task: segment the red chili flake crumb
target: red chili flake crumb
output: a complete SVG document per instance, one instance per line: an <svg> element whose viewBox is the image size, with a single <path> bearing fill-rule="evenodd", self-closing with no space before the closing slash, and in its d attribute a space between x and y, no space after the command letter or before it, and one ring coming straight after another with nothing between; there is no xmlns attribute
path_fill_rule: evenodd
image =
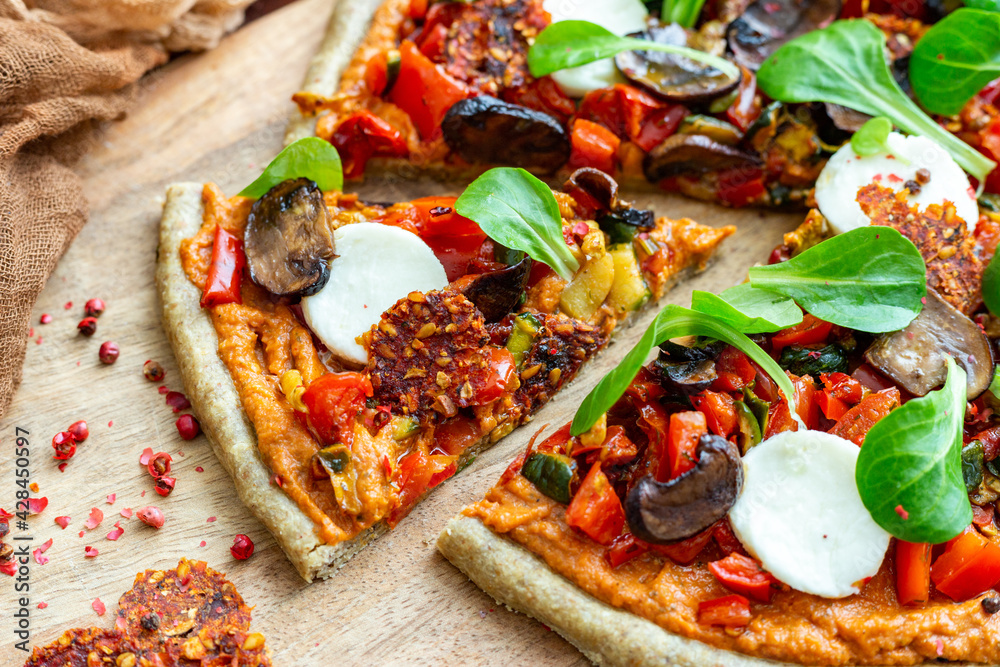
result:
<svg viewBox="0 0 1000 667"><path fill-rule="evenodd" d="M159 387L158 388L158 392L162 395L166 395L169 391L169 389L164 385Z"/></svg>
<svg viewBox="0 0 1000 667"><path fill-rule="evenodd" d="M14 576L17 571L17 567L16 563L13 559L9 561L0 562L0 572L9 576Z"/></svg>
<svg viewBox="0 0 1000 667"><path fill-rule="evenodd" d="M38 482L33 482L29 485L29 489L33 492L36 493L39 491L39 487L37 483Z"/></svg>
<svg viewBox="0 0 1000 667"><path fill-rule="evenodd" d="M67 310L71 309L73 306L73 302L71 301L69 301L64 304L64 309Z"/></svg>
<svg viewBox="0 0 1000 667"><path fill-rule="evenodd" d="M124 529L120 526L120 522L117 522L114 524L115 528L106 535L106 539L113 541L117 541L124 533Z"/></svg>
<svg viewBox="0 0 1000 667"><path fill-rule="evenodd" d="M153 457L154 453L152 449L146 446L142 452L139 461L141 465L146 466L148 465L150 459Z"/></svg>
<svg viewBox="0 0 1000 667"><path fill-rule="evenodd" d="M14 514L12 514L8 512L1 507L0 508L0 520L6 520L14 517Z"/></svg>
<svg viewBox="0 0 1000 667"><path fill-rule="evenodd" d="M42 553L46 552L53 544L53 539L51 538L47 540L47 541L40 545L39 550Z"/></svg>
<svg viewBox="0 0 1000 667"><path fill-rule="evenodd" d="M204 468L201 466L196 466L195 471L199 473L200 473L204 472Z"/></svg>
<svg viewBox="0 0 1000 667"><path fill-rule="evenodd" d="M60 472L64 472L67 465L68 465L68 461L66 462L60 463L57 467Z"/></svg>
<svg viewBox="0 0 1000 667"><path fill-rule="evenodd" d="M87 422L84 420L78 420L68 427L67 432L73 436L77 443L85 441L89 436L89 430Z"/></svg>
<svg viewBox="0 0 1000 667"><path fill-rule="evenodd" d="M63 529L66 529L71 520L71 516L57 516L54 521Z"/></svg>
<svg viewBox="0 0 1000 667"><path fill-rule="evenodd" d="M107 495L106 500L108 504L112 504L113 505L116 500L116 493L112 493Z"/></svg>
<svg viewBox="0 0 1000 667"><path fill-rule="evenodd" d="M29 327L28 337L30 338L34 337L35 333L34 334L34 329L33 327Z"/></svg>
<svg viewBox="0 0 1000 667"><path fill-rule="evenodd" d="M102 511L97 507L93 507L90 511L88 518L85 522L84 527L89 530L92 530L98 526L103 521L104 515Z"/></svg>
<svg viewBox="0 0 1000 667"><path fill-rule="evenodd" d="M234 542L230 549L234 558L238 560L245 560L251 557L254 551L254 544L250 537L244 534L237 534L234 539Z"/></svg>
<svg viewBox="0 0 1000 667"><path fill-rule="evenodd" d="M85 534L84 531L80 531L78 535L78 537L82 538L84 535Z"/></svg>
<svg viewBox="0 0 1000 667"><path fill-rule="evenodd" d="M37 564L42 565L46 565L49 561L49 557L44 556L40 548L36 548L32 553L35 560Z"/></svg>
<svg viewBox="0 0 1000 667"><path fill-rule="evenodd" d="M271 484L281 488L283 487L283 479L278 473L274 473L271 475L270 482Z"/></svg>
<svg viewBox="0 0 1000 667"><path fill-rule="evenodd" d="M191 407L191 404L183 393L175 391L169 391L166 395L166 404L171 407L174 413L178 413Z"/></svg>
<svg viewBox="0 0 1000 667"><path fill-rule="evenodd" d="M109 420L108 425L109 428L113 426L113 420Z"/></svg>
<svg viewBox="0 0 1000 667"><path fill-rule="evenodd" d="M35 343L39 345L42 344L43 340L43 337L39 335L35 341Z"/></svg>
<svg viewBox="0 0 1000 667"><path fill-rule="evenodd" d="M140 497L144 497L146 495L146 491L144 490L143 490L140 495Z"/></svg>
<svg viewBox="0 0 1000 667"><path fill-rule="evenodd" d="M42 497L38 498L27 498L28 512L31 515L36 515L42 512L47 507L48 503L47 497Z"/></svg>
<svg viewBox="0 0 1000 667"><path fill-rule="evenodd" d="M133 514L133 510L130 508L126 507L121 510L120 513L121 516L128 519L132 518Z"/></svg>
<svg viewBox="0 0 1000 667"><path fill-rule="evenodd" d="M218 517L214 516L210 516L206 521L207 523L211 523L216 521Z"/></svg>
<svg viewBox="0 0 1000 667"><path fill-rule="evenodd" d="M183 450L178 450L177 455L178 457L183 458L185 457L185 454Z"/></svg>
<svg viewBox="0 0 1000 667"><path fill-rule="evenodd" d="M103 616L105 614L106 610L105 604L99 598L95 598L91 605L94 610L99 616Z"/></svg>
<svg viewBox="0 0 1000 667"><path fill-rule="evenodd" d="M584 221L579 221L573 225L572 231L576 235L582 237L587 235L590 231L590 227Z"/></svg>
<svg viewBox="0 0 1000 667"><path fill-rule="evenodd" d="M184 414L177 419L175 424L179 434L182 439L188 441L193 439L198 436L201 432L200 424L191 414Z"/></svg>
<svg viewBox="0 0 1000 667"><path fill-rule="evenodd" d="M39 602L37 606L38 609L45 609L48 607L48 603L44 602Z"/></svg>
<svg viewBox="0 0 1000 667"><path fill-rule="evenodd" d="M943 641L939 638L935 640L936 653L938 657L942 656L944 652L944 646Z"/></svg>
<svg viewBox="0 0 1000 667"><path fill-rule="evenodd" d="M85 546L85 558L93 558L97 557L99 553L97 549L91 546Z"/></svg>
<svg viewBox="0 0 1000 667"><path fill-rule="evenodd" d="M905 510L901 504L895 507L895 511L904 521L909 519L909 513Z"/></svg>
<svg viewBox="0 0 1000 667"><path fill-rule="evenodd" d="M921 298L921 303L925 305L927 304L927 300L926 296Z"/></svg>
<svg viewBox="0 0 1000 667"><path fill-rule="evenodd" d="M207 542L203 540L202 540L199 545L199 547L205 547L207 544Z"/></svg>
<svg viewBox="0 0 1000 667"><path fill-rule="evenodd" d="M51 315L46 313L43 313L40 318L40 324L47 324L51 323L53 319Z"/></svg>

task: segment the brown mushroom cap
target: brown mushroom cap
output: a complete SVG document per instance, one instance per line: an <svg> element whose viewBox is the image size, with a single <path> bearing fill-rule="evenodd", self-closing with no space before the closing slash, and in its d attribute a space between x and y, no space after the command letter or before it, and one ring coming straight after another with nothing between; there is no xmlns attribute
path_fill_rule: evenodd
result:
<svg viewBox="0 0 1000 667"><path fill-rule="evenodd" d="M935 290L928 288L926 302L920 314L903 330L879 335L865 352L865 360L915 396L923 396L945 382L947 373L946 358L950 356L967 371L968 397L971 401L987 390L993 378L994 364L991 344L978 325L943 299Z"/></svg>
<svg viewBox="0 0 1000 667"><path fill-rule="evenodd" d="M712 171L721 171L735 168L758 169L762 164L760 158L737 148L722 144L702 135L675 134L653 148L645 158L643 166L645 175L649 181L655 183L664 178L681 175L695 175Z"/></svg>
<svg viewBox="0 0 1000 667"><path fill-rule="evenodd" d="M727 41L736 61L755 72L766 59L785 43L805 33L825 27L838 18L841 12L841 0L757 0L749 5L740 16L727 27Z"/></svg>
<svg viewBox="0 0 1000 667"><path fill-rule="evenodd" d="M650 543L669 544L687 539L705 530L724 517L735 502L742 488L743 478L743 465L736 445L718 435L701 436L697 449L698 461L694 468L668 482L658 482L650 475L643 476L629 492L625 501L626 519L633 534Z"/></svg>
<svg viewBox="0 0 1000 667"><path fill-rule="evenodd" d="M478 274L464 276L453 284L454 288L461 293L479 309L486 322L495 322L502 319L519 305L531 272L532 260L525 256L521 261L514 265L499 270Z"/></svg>
<svg viewBox="0 0 1000 667"><path fill-rule="evenodd" d="M612 177L600 170L589 167L583 167L574 171L565 182L562 190L576 199L586 199L589 207L594 209L599 214L617 209L618 203L618 184Z"/></svg>
<svg viewBox="0 0 1000 667"><path fill-rule="evenodd" d="M335 257L335 243L327 209L323 196L316 183L306 178L287 180L274 186L252 206L244 236L245 251L251 278L259 285L274 294L307 296L315 293L324 287L329 278L328 261Z"/></svg>

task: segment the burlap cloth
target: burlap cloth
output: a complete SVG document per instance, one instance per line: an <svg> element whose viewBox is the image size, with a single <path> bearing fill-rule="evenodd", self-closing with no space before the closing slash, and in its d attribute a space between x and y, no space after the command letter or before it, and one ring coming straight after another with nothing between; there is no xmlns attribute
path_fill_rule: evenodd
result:
<svg viewBox="0 0 1000 667"><path fill-rule="evenodd" d="M30 312L54 265L87 219L87 204L80 180L70 168L90 144L96 123L121 117L134 99L134 83L150 69L166 61L170 51L198 50L214 47L222 35L242 23L244 9L252 0L34 0L0 0L0 417L5 412L19 379L28 336Z"/></svg>

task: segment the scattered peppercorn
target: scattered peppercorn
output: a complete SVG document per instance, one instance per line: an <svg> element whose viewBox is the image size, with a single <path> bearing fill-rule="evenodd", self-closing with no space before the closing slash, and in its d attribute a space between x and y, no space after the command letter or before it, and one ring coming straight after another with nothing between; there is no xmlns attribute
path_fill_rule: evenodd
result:
<svg viewBox="0 0 1000 667"><path fill-rule="evenodd" d="M925 168L919 168L915 174L915 179L919 184L923 185L927 184L930 180L931 174L929 170Z"/></svg>
<svg viewBox="0 0 1000 667"><path fill-rule="evenodd" d="M904 187L913 195L918 195L921 191L922 187L917 181L913 180L908 180L904 183Z"/></svg>
<svg viewBox="0 0 1000 667"><path fill-rule="evenodd" d="M60 460L67 460L72 458L75 454L77 442L71 432L65 431L56 434L52 440L52 445L55 451L53 459Z"/></svg>
<svg viewBox="0 0 1000 667"><path fill-rule="evenodd" d="M165 519L161 510L153 506L148 506L140 509L136 512L136 516L144 523L154 528L160 528L164 525Z"/></svg>
<svg viewBox="0 0 1000 667"><path fill-rule="evenodd" d="M155 361L148 360L144 363L143 370L144 377L151 382L158 382L162 381L165 375L165 371L161 364Z"/></svg>
<svg viewBox="0 0 1000 667"><path fill-rule="evenodd" d="M117 359L119 357L120 351L118 344L111 341L106 341L101 346L99 350L99 358L102 363L110 365L114 363Z"/></svg>
<svg viewBox="0 0 1000 667"><path fill-rule="evenodd" d="M91 317L99 317L104 311L106 307L105 303L102 299L96 298L92 298L86 302L84 308L86 316Z"/></svg>
<svg viewBox="0 0 1000 667"><path fill-rule="evenodd" d="M174 488L176 483L176 479L165 475L156 479L155 485L155 489L158 494L162 496L166 496L170 494Z"/></svg>
<svg viewBox="0 0 1000 667"><path fill-rule="evenodd" d="M86 421L82 420L79 420L70 425L67 431L78 443L86 440L89 436L89 429Z"/></svg>
<svg viewBox="0 0 1000 667"><path fill-rule="evenodd" d="M155 478L159 478L165 475L169 475L171 468L172 457L168 454L164 452L160 452L153 455L149 460L147 467L150 474Z"/></svg>
<svg viewBox="0 0 1000 667"><path fill-rule="evenodd" d="M199 422L193 416L188 414L184 414L177 419L175 425L182 439L187 440L192 440L200 434L201 430Z"/></svg>
<svg viewBox="0 0 1000 667"><path fill-rule="evenodd" d="M986 614L992 615L1000 611L1000 597L987 597L982 600L981 605Z"/></svg>
<svg viewBox="0 0 1000 667"><path fill-rule="evenodd" d="M140 624L143 629L151 632L157 630L160 626L161 621L159 615L155 613L149 613L141 617Z"/></svg>
<svg viewBox="0 0 1000 667"><path fill-rule="evenodd" d="M97 329L97 320L93 317L86 317L78 323L78 330L80 334L88 337L93 336Z"/></svg>
<svg viewBox="0 0 1000 667"><path fill-rule="evenodd" d="M251 557L254 551L254 544L250 537L244 534L237 534L234 539L234 542L230 549L233 557L239 560L245 560Z"/></svg>
<svg viewBox="0 0 1000 667"><path fill-rule="evenodd" d="M40 317L40 324L46 324L51 323L53 319L51 315L46 313L43 313Z"/></svg>

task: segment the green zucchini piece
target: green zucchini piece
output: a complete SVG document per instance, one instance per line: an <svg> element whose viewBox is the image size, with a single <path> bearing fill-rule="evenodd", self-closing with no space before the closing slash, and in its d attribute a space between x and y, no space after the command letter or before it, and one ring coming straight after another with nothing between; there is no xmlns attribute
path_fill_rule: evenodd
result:
<svg viewBox="0 0 1000 667"><path fill-rule="evenodd" d="M752 391L752 387L748 387L743 390L744 399L743 401L757 420L759 427L759 432L762 434L766 433L769 416L770 405L765 400L761 399Z"/></svg>
<svg viewBox="0 0 1000 667"><path fill-rule="evenodd" d="M795 345L790 346L783 349L778 363L784 369L798 376L809 375L814 378L819 378L821 373L848 372L848 361L846 352L842 346L836 343L832 343L825 346L812 348Z"/></svg>
<svg viewBox="0 0 1000 667"><path fill-rule="evenodd" d="M727 145L736 145L742 138L743 134L737 127L725 121L709 116L698 114L692 114L683 119L678 129L678 133L682 134L706 136L719 143Z"/></svg>
<svg viewBox="0 0 1000 667"><path fill-rule="evenodd" d="M760 424L757 418L746 404L742 401L736 400L734 404L738 419L739 432L738 436L738 440L741 452L744 455L754 446L760 443L762 439Z"/></svg>
<svg viewBox="0 0 1000 667"><path fill-rule="evenodd" d="M963 479L968 492L972 493L976 491L982 483L984 478L984 450L982 442L978 440L974 440L963 447L961 454Z"/></svg>
<svg viewBox="0 0 1000 667"><path fill-rule="evenodd" d="M399 49L390 49L387 53L386 85L383 94L385 96L395 83L400 71L401 63L401 55Z"/></svg>
<svg viewBox="0 0 1000 667"><path fill-rule="evenodd" d="M614 265L614 280L606 301L615 311L626 312L638 309L650 299L651 293L642 274L634 247L632 243L615 244L608 249L608 253L612 258Z"/></svg>
<svg viewBox="0 0 1000 667"><path fill-rule="evenodd" d="M320 450L314 455L317 463L324 469L330 477L344 472L350 462L350 454L345 445L339 443Z"/></svg>
<svg viewBox="0 0 1000 667"><path fill-rule="evenodd" d="M561 503L568 504L571 499L570 487L576 470L576 462L570 457L558 454L537 452L528 457L521 470L521 474L535 485L537 489L545 495Z"/></svg>
<svg viewBox="0 0 1000 667"><path fill-rule="evenodd" d="M393 438L398 441L402 440L418 432L420 427L418 420L412 417L406 416L394 416L392 420Z"/></svg>
<svg viewBox="0 0 1000 667"><path fill-rule="evenodd" d="M526 312L518 315L514 318L512 331L506 344L507 350L512 354L519 370L525 357L532 347L541 330L541 324L537 317L531 313Z"/></svg>

